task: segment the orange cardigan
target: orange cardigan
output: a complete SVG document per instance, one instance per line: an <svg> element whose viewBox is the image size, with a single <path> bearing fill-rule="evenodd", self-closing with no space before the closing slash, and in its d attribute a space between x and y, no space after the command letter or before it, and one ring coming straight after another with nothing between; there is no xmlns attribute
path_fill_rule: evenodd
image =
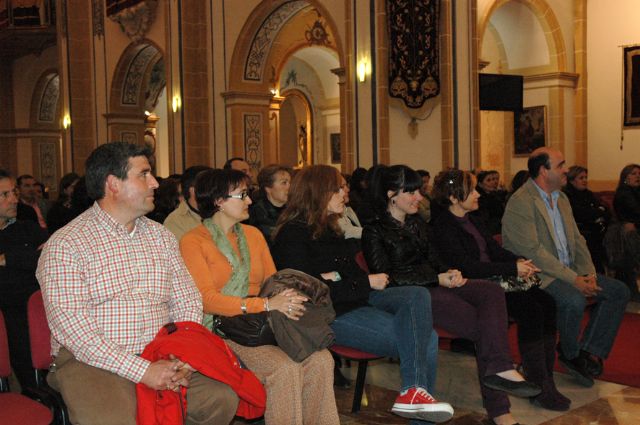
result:
<svg viewBox="0 0 640 425"><path fill-rule="evenodd" d="M180 248L183 259L203 298L204 313L216 314L231 316L242 314L240 297L223 295L221 291L230 277L232 270L227 258L219 251L205 225L200 225L184 235L180 242ZM242 224L250 254L251 265L249 275L249 285L248 296L255 296L259 293L262 283L276 271L268 246L261 232L256 227ZM264 311L264 300L260 298L250 298L246 300L247 312L252 313ZM235 235L230 231L227 235L236 253L240 256Z"/></svg>

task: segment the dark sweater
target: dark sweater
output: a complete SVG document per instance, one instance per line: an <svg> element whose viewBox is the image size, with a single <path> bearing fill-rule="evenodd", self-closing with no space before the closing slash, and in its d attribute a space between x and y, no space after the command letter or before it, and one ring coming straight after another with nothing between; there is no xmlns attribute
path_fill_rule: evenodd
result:
<svg viewBox="0 0 640 425"><path fill-rule="evenodd" d="M266 196L264 196L255 201L250 207L250 216L246 223L258 228L262 233L270 247L272 244L271 235L276 225L278 219L285 207L277 207L270 202Z"/></svg>
<svg viewBox="0 0 640 425"><path fill-rule="evenodd" d="M616 191L614 199L614 206L615 212L619 220L624 223L629 222L635 224L637 228L640 228L640 188L633 188L627 185L623 184Z"/></svg>
<svg viewBox="0 0 640 425"><path fill-rule="evenodd" d="M517 261L519 257L499 245L490 235L479 219L473 216L468 216L471 222L483 237L486 244L486 251L491 262L481 262L480 250L474 236L466 231L460 221L451 212L447 211L441 214L433 225L434 241L442 260L446 262L449 267L459 269L466 278L485 278L497 275L517 275Z"/></svg>
<svg viewBox="0 0 640 425"><path fill-rule="evenodd" d="M286 224L281 228L275 239L271 250L274 261L278 270L290 268L304 272L321 280L329 286L333 305L337 316L354 309L368 304L368 297L371 290L367 273L362 270L355 261L357 250L356 246L341 236L335 235L326 235L314 240L311 236L311 231L304 223L295 221ZM337 281L323 279L320 274L336 271L341 275L341 280Z"/></svg>

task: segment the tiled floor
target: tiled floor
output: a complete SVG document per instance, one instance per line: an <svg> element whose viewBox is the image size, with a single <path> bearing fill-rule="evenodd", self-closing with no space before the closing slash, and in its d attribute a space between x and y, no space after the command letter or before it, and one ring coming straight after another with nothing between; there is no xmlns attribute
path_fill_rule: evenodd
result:
<svg viewBox="0 0 640 425"><path fill-rule="evenodd" d="M584 388L574 383L568 375L556 373L555 378L559 390L572 400L572 409L568 412L554 412L535 407L526 400L511 397L513 415L522 425L640 425L640 389L597 380L593 388ZM482 407L475 363L475 359L471 356L444 351L440 351L436 395L438 399L449 402L454 406L456 413L448 425L477 425L486 423L486 415ZM335 390L342 424L347 425L363 424L380 425L405 424L409 422L392 414L389 410L400 386L398 363L389 363L387 359L370 363L367 375L366 393L368 403L357 416L350 413L353 390ZM355 379L356 364L351 368L342 368L345 376ZM640 312L640 304L632 303L627 310L636 313Z"/></svg>

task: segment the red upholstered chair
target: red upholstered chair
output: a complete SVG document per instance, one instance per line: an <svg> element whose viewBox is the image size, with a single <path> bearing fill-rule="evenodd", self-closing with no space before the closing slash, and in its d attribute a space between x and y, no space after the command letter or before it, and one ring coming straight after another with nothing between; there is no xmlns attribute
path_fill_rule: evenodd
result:
<svg viewBox="0 0 640 425"><path fill-rule="evenodd" d="M67 410L61 395L47 384L46 377L49 367L52 362L51 349L51 335L47 320L41 291L39 290L31 295L28 302L28 320L32 366L34 368L36 376L37 390L46 393L52 401L57 424L66 425L70 423Z"/></svg>
<svg viewBox="0 0 640 425"><path fill-rule="evenodd" d="M8 376L11 372L8 344L4 317L0 311L0 415L2 423L11 424L50 425L53 419L53 414L51 410L37 401L20 394L9 392Z"/></svg>
<svg viewBox="0 0 640 425"><path fill-rule="evenodd" d="M333 346L329 347L330 351L345 359L358 362L358 368L354 395L351 412L356 413L360 410L366 377L367 366L369 361L383 358L380 356L362 351L349 347L334 344Z"/></svg>

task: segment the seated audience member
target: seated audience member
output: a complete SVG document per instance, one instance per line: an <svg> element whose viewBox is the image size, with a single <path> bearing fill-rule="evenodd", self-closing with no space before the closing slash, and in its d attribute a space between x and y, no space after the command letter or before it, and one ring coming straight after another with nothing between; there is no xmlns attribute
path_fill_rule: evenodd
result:
<svg viewBox="0 0 640 425"><path fill-rule="evenodd" d="M261 298L257 296L264 281L276 271L267 243L259 230L252 226L240 224L249 217L248 209L251 201L247 191L248 177L238 170L209 170L200 174L196 180L195 193L203 223L186 234L180 242L181 251L188 269L202 295L205 315L205 326L211 328L213 315L231 316L273 310L280 311L292 320L296 320L305 313L304 302L306 298L289 289L271 298ZM247 347L226 339L228 344L247 366L264 382L267 393L266 423L275 425L284 424L339 424L332 381L333 360L328 350L317 351L299 364L292 360L278 347L269 345Z"/></svg>
<svg viewBox="0 0 640 425"><path fill-rule="evenodd" d="M622 282L597 274L584 239L580 234L572 214L568 199L561 189L566 182L566 170L563 154L556 149L545 147L532 152L528 161L528 167L531 178L509 199L503 220L503 239L504 247L518 255L531 259L541 270L542 288L554 298L557 309L557 323L560 339L559 359L582 386L593 386L593 378L602 374L602 359L607 357L613 344L629 298L629 291ZM580 337L582 319L588 298L595 302L586 329Z"/></svg>
<svg viewBox="0 0 640 425"><path fill-rule="evenodd" d="M258 199L253 202L249 208L249 217L248 224L257 227L262 233L269 244L271 244L271 234L281 213L284 209L288 198L291 180L290 169L281 165L273 164L265 167L258 173L258 184L259 188Z"/></svg>
<svg viewBox="0 0 640 425"><path fill-rule="evenodd" d="M200 165L187 168L182 175L181 180L181 190L183 199L174 211L170 213L164 221L164 226L172 232L178 241L181 239L184 234L201 224L201 218L198 212L197 203L193 186L196 178L199 173L212 168Z"/></svg>
<svg viewBox="0 0 640 425"><path fill-rule="evenodd" d="M519 170L513 177L511 182L510 189L507 195L507 201L529 178L529 174L528 170Z"/></svg>
<svg viewBox="0 0 640 425"><path fill-rule="evenodd" d="M484 404L490 418L497 424L516 424L509 410L510 404L505 390L521 396L534 396L541 392L538 387L527 382L514 368L509 351L507 331L507 316L504 293L499 286L487 281L465 279L459 270L442 267L430 242L427 224L416 214L421 196L419 192L422 182L418 174L406 165L395 165L382 170L372 184L371 188L378 219L374 224L366 226L362 238L363 252L371 273L388 273L390 290L427 288L432 300L433 321L435 325L464 338L473 340L477 346L477 364Z"/></svg>
<svg viewBox="0 0 640 425"><path fill-rule="evenodd" d="M17 180L17 185L19 193L18 216L16 217L20 220L29 220L37 222L41 228L46 229L46 216L47 210L46 205L42 202L38 202L36 191L36 185L37 183L33 176L29 175L20 175Z"/></svg>
<svg viewBox="0 0 640 425"><path fill-rule="evenodd" d="M69 173L62 177L59 187L58 198L49 211L47 218L47 224L49 233L52 234L57 230L65 225L74 218L71 204L71 200L75 187L80 179L79 175L75 173Z"/></svg>
<svg viewBox="0 0 640 425"><path fill-rule="evenodd" d="M49 384L62 394L73 424L93 424L99 417L102 424L136 424L136 382L158 391L165 390L181 391L181 387L187 387L186 424L228 424L233 419L238 403L238 396L229 386L204 376L179 359L148 361L139 356L163 326L170 322L191 321L200 323L202 319L202 301L195 285L181 258L175 237L162 226L143 216L153 209L153 194L158 185L152 174L148 159L151 153L147 147L119 142L102 144L90 154L85 167L88 194L96 201L92 207L58 232L45 244L36 274L41 287L48 321L52 336L52 353L55 357L54 371L46 376Z"/></svg>
<svg viewBox="0 0 640 425"><path fill-rule="evenodd" d="M427 392L435 388L438 339L432 327L429 292L420 287L386 288L389 282L386 273L366 274L354 260L358 249L346 240L337 222L344 209L344 187L342 176L335 168L325 165L315 165L301 169L293 179L288 203L274 232L273 255L278 268L293 268L323 280L329 286L336 317L331 326L335 333L336 343L384 356L399 358L402 381L401 391L391 410L398 415L414 419L416 424L423 421L442 422L452 418L453 408L447 403L438 402Z"/></svg>
<svg viewBox="0 0 640 425"><path fill-rule="evenodd" d="M366 168L358 167L352 172L351 177L349 181L350 193L350 203L352 208L357 212L366 195L366 183L365 179L367 172Z"/></svg>
<svg viewBox="0 0 640 425"><path fill-rule="evenodd" d="M429 182L430 184L430 173L427 171L422 169L416 170L416 171L422 180L422 185L419 190L422 198L419 202L418 207L418 214L425 222L429 223L431 220L431 200Z"/></svg>
<svg viewBox="0 0 640 425"><path fill-rule="evenodd" d="M47 238L46 232L33 221L16 220L18 200L16 185L12 177L5 170L0 170L0 307L5 317L10 354L10 361L17 379L22 387L35 387L34 371L31 366L29 335L27 323L27 303L30 295L38 289L38 284L35 277L35 271L41 247Z"/></svg>
<svg viewBox="0 0 640 425"><path fill-rule="evenodd" d="M158 188L155 190L154 199L155 206L153 211L146 216L162 225L170 213L174 211L179 204L180 193L179 192L179 182L170 178L165 178L161 180L160 179Z"/></svg>
<svg viewBox="0 0 640 425"><path fill-rule="evenodd" d="M624 167L620 174L620 179L616 191L614 199L614 208L616 216L622 227L624 246L624 258L622 266L616 269L616 277L626 283L634 297L634 300L640 300L637 283L638 271L640 268L640 165L636 164L631 164Z"/></svg>
<svg viewBox="0 0 640 425"><path fill-rule="evenodd" d="M568 169L567 178L567 183L563 189L569 200L572 210L574 219L580 232L585 239L593 262L597 272L604 273L604 261L603 238L606 230L610 215L607 209L595 196L587 187L588 171L586 168L574 165Z"/></svg>
<svg viewBox="0 0 640 425"><path fill-rule="evenodd" d="M363 229L356 213L350 206L350 187L343 175L342 184L344 187L344 198L345 208L343 213L339 219L338 223L344 234L345 239L353 239L357 240L361 239L362 231Z"/></svg>
<svg viewBox="0 0 640 425"><path fill-rule="evenodd" d="M433 227L434 243L442 260L451 268L459 269L468 278L495 280L510 277L528 278L540 270L530 261L518 256L503 248L496 242L478 219L469 213L477 209L479 194L475 189L475 176L467 172L457 170L441 172L436 178L433 194L435 202L447 206L448 211L440 215ZM540 387L542 391L539 395L530 399L533 404L547 409L561 411L568 410L571 401L559 393L554 383L553 372L556 356L556 310L553 298L537 286L521 291L506 292L507 314L517 322L518 343L526 378Z"/></svg>
<svg viewBox="0 0 640 425"><path fill-rule="evenodd" d="M488 171L480 171L477 175L477 179L478 183L476 189L480 195L478 210L472 214L476 216L481 220L492 235L501 233L501 222L505 207L506 201L506 192L499 187L500 180L500 176L498 172L493 169Z"/></svg>

